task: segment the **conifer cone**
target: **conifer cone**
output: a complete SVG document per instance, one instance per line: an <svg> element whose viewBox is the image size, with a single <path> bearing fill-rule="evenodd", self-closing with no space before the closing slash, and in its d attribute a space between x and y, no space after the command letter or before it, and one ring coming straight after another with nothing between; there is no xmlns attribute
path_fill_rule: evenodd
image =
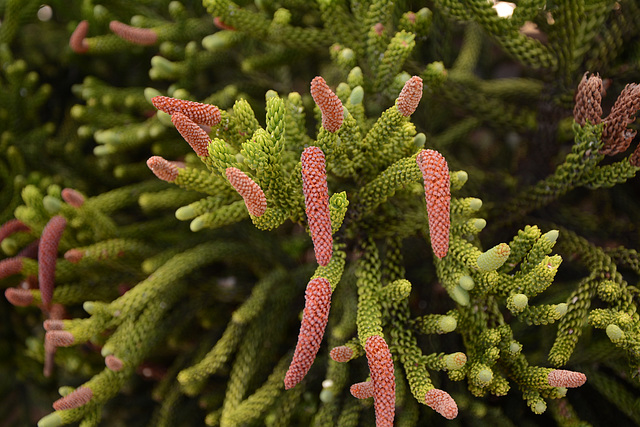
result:
<svg viewBox="0 0 640 427"><path fill-rule="evenodd" d="M301 158L302 168L303 190L305 201L305 208L306 212L317 261L321 266L326 266L331 259L333 251L333 244L332 229L329 208L329 199L325 165L325 155L319 147L311 146L304 150Z"/></svg>
<svg viewBox="0 0 640 427"><path fill-rule="evenodd" d="M371 335L366 342L365 349L374 389L373 395L376 418L376 427L392 427L395 415L395 379L393 361L388 347L383 337L378 335Z"/></svg>
<svg viewBox="0 0 640 427"><path fill-rule="evenodd" d="M588 72L583 75L581 82L578 86L573 114L575 122L583 126L587 120L592 124L598 124L601 122L602 110L601 104L603 87L602 80L598 75L593 75L587 78Z"/></svg>
<svg viewBox="0 0 640 427"><path fill-rule="evenodd" d="M57 259L57 254L59 242L67 223L64 217L58 215L51 218L43 230L38 252L38 281L42 297L42 301L45 306L50 304L52 299L55 282L55 271Z"/></svg>
<svg viewBox="0 0 640 427"><path fill-rule="evenodd" d="M312 365L321 344L328 319L331 297L331 287L329 281L324 278L320 277L309 281L305 294L305 307L297 343L293 358L284 380L285 388L288 389L292 388L302 380Z"/></svg>
<svg viewBox="0 0 640 427"><path fill-rule="evenodd" d="M88 21L84 20L79 22L69 39L69 45L74 52L79 54L83 54L87 52L89 48L86 38L89 29L89 25Z"/></svg>
<svg viewBox="0 0 640 427"><path fill-rule="evenodd" d="M178 176L179 171L177 165L159 156L152 156L147 160L146 164L156 176L160 179L168 182L172 182L176 180Z"/></svg>
<svg viewBox="0 0 640 427"><path fill-rule="evenodd" d="M418 155L416 159L423 176L429 225L429 231L431 239L431 244L435 255L439 258L445 257L448 251L449 243L450 215L450 182L448 166L446 161L442 155L436 151L432 150L422 150Z"/></svg>
<svg viewBox="0 0 640 427"><path fill-rule="evenodd" d="M184 114L192 121L198 124L210 126L214 126L221 122L221 113L217 106L198 102L173 98L165 96L156 96L151 99L154 106L160 110L171 115L177 112Z"/></svg>
<svg viewBox="0 0 640 427"><path fill-rule="evenodd" d="M311 81L311 94L315 102L319 107L322 113L322 127L331 132L335 132L339 130L342 125L344 119L343 115L344 107L335 93L330 89L325 80L322 77L318 76Z"/></svg>
<svg viewBox="0 0 640 427"><path fill-rule="evenodd" d="M110 29L117 35L123 39L135 44L143 46L153 45L157 42L158 36L156 32L150 29L133 27L118 21L111 21L109 25Z"/></svg>
<svg viewBox="0 0 640 427"><path fill-rule="evenodd" d="M635 120L635 116L640 108L640 85L636 84L628 84L619 95L610 113L605 120L605 125L603 130L602 137L604 144L601 153L607 155L613 155L626 151L637 132L626 127Z"/></svg>
<svg viewBox="0 0 640 427"><path fill-rule="evenodd" d="M209 156L208 146L211 140L206 132L186 115L179 111L172 113L171 120L181 135L189 144L191 146L198 156L206 157Z"/></svg>
<svg viewBox="0 0 640 427"><path fill-rule="evenodd" d="M57 400L53 404L53 408L58 411L61 410L67 410L77 408L84 405L90 401L93 397L93 392L90 388L86 387L80 387L63 397Z"/></svg>
<svg viewBox="0 0 640 427"><path fill-rule="evenodd" d="M254 216L259 217L263 215L267 208L267 201L263 191L257 183L256 183L242 171L234 167L230 167L226 169L226 176L230 183L243 198L250 214Z"/></svg>

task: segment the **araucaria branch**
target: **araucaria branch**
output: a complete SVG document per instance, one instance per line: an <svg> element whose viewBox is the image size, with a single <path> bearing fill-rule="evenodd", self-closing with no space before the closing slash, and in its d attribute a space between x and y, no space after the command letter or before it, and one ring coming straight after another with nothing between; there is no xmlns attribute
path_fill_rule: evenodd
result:
<svg viewBox="0 0 640 427"><path fill-rule="evenodd" d="M640 425L637 392L640 376L640 227L638 115L640 108L640 6L636 0L450 1L411 2L337 0L240 2L232 0L42 2L7 0L0 2L0 262L2 350L0 354L0 419L12 425L60 425L342 427L472 424L483 425Z"/></svg>

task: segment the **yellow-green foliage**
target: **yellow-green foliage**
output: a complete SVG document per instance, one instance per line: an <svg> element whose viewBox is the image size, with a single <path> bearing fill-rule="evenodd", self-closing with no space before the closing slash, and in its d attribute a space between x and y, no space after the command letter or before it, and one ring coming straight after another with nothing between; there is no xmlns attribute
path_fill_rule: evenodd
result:
<svg viewBox="0 0 640 427"><path fill-rule="evenodd" d="M640 375L640 270L637 136L627 150L609 158L602 153L608 111L626 84L640 81L640 7L636 0L521 0L507 19L487 0L435 0L430 2L322 0L84 1L80 2L4 0L0 10L0 224L22 224L16 232L0 233L0 284L8 300L1 303L0 395L6 396L0 417L16 425L33 425L43 412L39 427L63 425L368 426L375 422L371 399L357 401L348 388L370 376L364 349L369 336L383 335L393 357L396 388L396 425L442 425L445 420L425 405L425 394L437 387L457 401L461 423L518 425L550 423L546 410L558 425L639 424L637 388ZM282 382L296 344L306 284L319 276L329 281L332 292L330 317L318 355L304 381L287 391ZM316 264L303 191L301 152L308 146L321 147L326 157L333 256L326 267ZM421 149L438 150L449 163L451 197L449 250L443 259L432 255L422 173L415 160ZM211 139L204 156L197 156L151 99L159 95L217 105L221 123L202 127ZM44 306L37 279L45 261L36 259L38 241L49 220L58 214L68 221L58 246L52 306ZM605 78L604 116L579 125L572 116L576 89L586 71ZM308 84L321 75L344 106L342 127L334 133L324 128ZM225 176L227 167L239 168L263 190L268 206L263 216L253 216ZM401 113L395 101L411 75L423 79L422 100L410 118ZM550 386L547 375L558 368L586 373L587 383L578 389ZM81 386L92 389L91 401L76 408L51 411L51 402ZM154 33L157 41L141 46L110 31L111 20ZM157 179L144 164L150 156L162 156L179 167L172 183ZM82 20L89 22L84 53L70 48L69 37ZM635 137L638 99L627 100L629 121L624 137ZM328 352L339 345L353 350L348 363L333 362ZM86 196L81 207L65 200L63 188L74 188ZM55 349L44 340L61 334L74 339ZM122 361L119 371L104 359Z"/></svg>

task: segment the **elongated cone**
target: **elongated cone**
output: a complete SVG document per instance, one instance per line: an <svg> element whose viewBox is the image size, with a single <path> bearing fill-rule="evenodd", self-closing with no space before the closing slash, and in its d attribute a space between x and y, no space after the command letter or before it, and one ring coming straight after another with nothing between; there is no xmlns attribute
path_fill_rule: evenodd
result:
<svg viewBox="0 0 640 427"><path fill-rule="evenodd" d="M88 403L92 399L93 395L93 391L88 387L80 387L75 390L67 395L57 400L53 404L53 408L58 411L59 410L63 410L74 409L84 405Z"/></svg>
<svg viewBox="0 0 640 427"><path fill-rule="evenodd" d="M171 115L177 112L184 114L193 122L201 125L214 126L221 122L221 113L217 106L198 102L173 98L165 96L156 96L151 99L154 106L160 110Z"/></svg>
<svg viewBox="0 0 640 427"><path fill-rule="evenodd" d="M305 306L297 343L293 358L284 380L285 388L289 389L293 387L301 381L307 373L313 363L322 341L329 314L331 295L331 287L329 281L321 276L309 282L305 293Z"/></svg>
<svg viewBox="0 0 640 427"><path fill-rule="evenodd" d="M137 45L146 46L155 44L158 39L158 34L151 29L134 27L128 25L118 21L111 21L109 26L113 33L121 38Z"/></svg>
<svg viewBox="0 0 640 427"><path fill-rule="evenodd" d="M395 414L395 377L392 357L386 342L382 336L376 335L372 335L367 340L365 346L365 350L373 384L374 388L374 406L376 418L376 427L392 427Z"/></svg>
<svg viewBox="0 0 640 427"><path fill-rule="evenodd" d="M553 370L548 375L548 381L550 386L556 387L560 387L573 388L582 386L586 381L586 375L582 373L573 371L565 370Z"/></svg>
<svg viewBox="0 0 640 427"><path fill-rule="evenodd" d="M181 135L189 144L198 156L205 157L209 156L208 146L211 140L206 132L186 115L180 112L174 112L171 117L172 122Z"/></svg>
<svg viewBox="0 0 640 427"><path fill-rule="evenodd" d="M54 216L49 221L43 230L38 249L38 280L42 298L42 302L46 306L50 304L52 299L55 282L55 271L57 260L57 256L58 246L63 232L66 226L66 219L61 216Z"/></svg>
<svg viewBox="0 0 640 427"><path fill-rule="evenodd" d="M69 45L74 52L80 54L84 54L89 50L89 46L86 38L89 29L89 25L88 21L84 20L79 22L69 39Z"/></svg>
<svg viewBox="0 0 640 427"><path fill-rule="evenodd" d="M239 169L234 167L228 167L225 172L228 181L243 198L248 210L251 215L258 217L262 216L265 212L267 208L267 202L266 197L259 185L252 180L252 179Z"/></svg>
<svg viewBox="0 0 640 427"><path fill-rule="evenodd" d="M450 180L447 162L439 152L427 149L421 151L417 157L417 163L422 173L423 177L431 243L434 253L437 257L442 258L447 255L449 244L450 216Z"/></svg>
<svg viewBox="0 0 640 427"><path fill-rule="evenodd" d="M0 226L0 243L5 238L15 233L22 231L28 232L31 229L21 221L17 219L11 219Z"/></svg>
<svg viewBox="0 0 640 427"><path fill-rule="evenodd" d="M330 89L325 80L322 77L318 76L312 80L310 92L315 102L321 110L322 116L322 124L323 128L330 132L335 132L339 130L344 120L344 108L341 102L335 93Z"/></svg>
<svg viewBox="0 0 640 427"><path fill-rule="evenodd" d="M305 208L314 248L315 254L318 264L326 266L331 259L333 250L333 243L331 222L329 208L329 199L325 165L325 155L319 147L312 146L307 148L303 151L301 159L302 167L303 190L305 201Z"/></svg>

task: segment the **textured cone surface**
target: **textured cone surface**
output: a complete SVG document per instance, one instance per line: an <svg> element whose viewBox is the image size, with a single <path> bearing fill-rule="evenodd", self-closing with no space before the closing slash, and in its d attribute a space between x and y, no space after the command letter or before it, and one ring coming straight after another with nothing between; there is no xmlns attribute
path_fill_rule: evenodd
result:
<svg viewBox="0 0 640 427"><path fill-rule="evenodd" d="M450 420L456 418L458 413L458 408L456 403L452 397L445 391L438 389L431 389L426 394L425 399L425 403L434 410L444 417Z"/></svg>
<svg viewBox="0 0 640 427"><path fill-rule="evenodd" d="M560 387L573 388L582 386L586 381L586 375L582 373L573 371L565 370L553 370L548 375L548 381L551 386L556 387Z"/></svg>
<svg viewBox="0 0 640 427"><path fill-rule="evenodd" d="M226 169L226 176L229 182L242 197L248 210L251 215L258 217L262 216L265 212L267 208L267 201L264 193L258 184L253 181L250 177L240 170L234 167L230 167Z"/></svg>
<svg viewBox="0 0 640 427"><path fill-rule="evenodd" d="M423 90L423 80L417 76L412 76L405 84L397 100L396 105L402 115L407 117L415 112L422 96Z"/></svg>
<svg viewBox="0 0 640 427"><path fill-rule="evenodd" d="M417 163L422 173L423 177L431 243L433 251L437 257L442 258L447 255L449 244L450 214L450 180L447 162L439 152L432 150L422 150L417 157Z"/></svg>
<svg viewBox="0 0 640 427"><path fill-rule="evenodd" d="M325 80L322 77L318 76L312 80L310 92L315 102L319 107L322 113L322 125L324 129L331 132L335 132L339 130L344 120L344 107L335 93L330 89Z"/></svg>
<svg viewBox="0 0 640 427"><path fill-rule="evenodd" d="M330 356L334 361L339 362L346 362L350 360L353 354L353 350L346 346L340 346L333 348L330 352Z"/></svg>
<svg viewBox="0 0 640 427"><path fill-rule="evenodd" d="M73 345L75 339L72 333L67 331L57 330L48 331L45 335L45 342L49 345L57 347L67 347Z"/></svg>
<svg viewBox="0 0 640 427"><path fill-rule="evenodd" d="M192 121L198 124L214 126L221 122L221 113L217 106L198 102L178 99L165 96L157 96L152 98L152 102L155 107L162 111L172 115L177 112L184 114Z"/></svg>
<svg viewBox="0 0 640 427"><path fill-rule="evenodd" d="M179 172L178 167L173 163L159 156L151 156L147 161L147 165L156 176L160 179L168 182L172 182L176 180L178 176Z"/></svg>
<svg viewBox="0 0 640 427"><path fill-rule="evenodd" d="M33 301L33 294L28 289L14 288L7 288L5 291L5 297L12 305L17 306L22 306L22 307L30 305Z"/></svg>
<svg viewBox="0 0 640 427"><path fill-rule="evenodd" d="M392 427L395 414L395 379L393 361L388 347L383 337L376 335L371 335L366 342L365 349L374 389L374 404L376 419L376 427Z"/></svg>
<svg viewBox="0 0 640 427"><path fill-rule="evenodd" d="M605 124L602 134L602 139L604 143L601 153L607 155L614 155L623 152L628 148L636 134L635 130L628 129L628 126L635 121L635 116L640 108L640 85L633 83L625 86L616 101L610 113L605 120Z"/></svg>
<svg viewBox="0 0 640 427"><path fill-rule="evenodd" d="M286 389L290 389L300 382L307 373L314 361L322 341L329 314L331 295L331 287L329 281L324 278L320 277L310 281L305 292L305 306L297 343L293 358L285 377L284 382Z"/></svg>
<svg viewBox="0 0 640 427"><path fill-rule="evenodd" d="M179 111L172 114L171 119L174 125L181 135L189 144L191 146L198 156L204 157L208 157L209 153L208 150L208 146L211 141L207 133L187 116Z"/></svg>
<svg viewBox="0 0 640 427"><path fill-rule="evenodd" d="M57 400L53 403L53 407L56 411L61 410L65 410L77 408L84 405L90 401L93 397L93 393L91 389L87 387L80 387L67 395Z"/></svg>
<svg viewBox="0 0 640 427"><path fill-rule="evenodd" d="M601 78L597 75L593 75L587 78L587 73L585 73L578 87L576 95L576 101L573 112L575 121L583 127L587 120L592 124L597 124L601 123L602 109L601 104L603 87Z"/></svg>
<svg viewBox="0 0 640 427"><path fill-rule="evenodd" d="M364 399L369 398L374 396L374 388L373 381L367 381L354 384L350 387L350 391L352 395L356 398L360 399Z"/></svg>
<svg viewBox="0 0 640 427"><path fill-rule="evenodd" d="M325 266L328 264L332 256L333 248L333 242L332 231L329 207L329 198L325 165L325 156L321 149L312 145L304 150L301 158L302 168L303 190L305 201L305 208L314 248L315 254L318 264Z"/></svg>
<svg viewBox="0 0 640 427"><path fill-rule="evenodd" d="M17 219L12 219L4 223L0 228L0 242L9 236L15 233L22 231L28 232L31 229L21 221Z"/></svg>

